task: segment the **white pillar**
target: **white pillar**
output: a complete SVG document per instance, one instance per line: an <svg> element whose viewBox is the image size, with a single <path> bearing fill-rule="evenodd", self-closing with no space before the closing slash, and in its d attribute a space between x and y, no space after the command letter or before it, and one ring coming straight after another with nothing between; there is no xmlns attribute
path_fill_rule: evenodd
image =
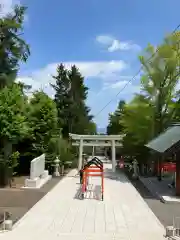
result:
<svg viewBox="0 0 180 240"><path fill-rule="evenodd" d="M112 140L112 169L114 173L116 170L116 151L115 144L115 140Z"/></svg>
<svg viewBox="0 0 180 240"><path fill-rule="evenodd" d="M80 139L79 150L79 159L78 170L80 171L82 167L82 161L83 147L83 139Z"/></svg>
<svg viewBox="0 0 180 240"><path fill-rule="evenodd" d="M92 157L94 157L95 148L94 144L93 146Z"/></svg>

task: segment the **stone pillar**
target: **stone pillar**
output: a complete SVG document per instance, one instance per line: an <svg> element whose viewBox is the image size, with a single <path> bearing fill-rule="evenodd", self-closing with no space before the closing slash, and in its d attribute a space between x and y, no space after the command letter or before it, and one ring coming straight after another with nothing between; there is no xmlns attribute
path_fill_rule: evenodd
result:
<svg viewBox="0 0 180 240"><path fill-rule="evenodd" d="M93 144L92 156L93 157L94 157L95 147Z"/></svg>
<svg viewBox="0 0 180 240"><path fill-rule="evenodd" d="M54 176L58 177L59 175L60 177L59 169L59 165L60 161L57 156L54 162L55 163L54 168Z"/></svg>
<svg viewBox="0 0 180 240"><path fill-rule="evenodd" d="M112 140L112 169L114 173L116 170L116 151L115 144L115 140Z"/></svg>
<svg viewBox="0 0 180 240"><path fill-rule="evenodd" d="M79 150L79 159L78 170L80 171L82 167L82 159L83 155L82 157L83 151L83 139L80 139Z"/></svg>
<svg viewBox="0 0 180 240"><path fill-rule="evenodd" d="M137 160L134 160L133 163L133 178L136 179L138 178L138 164Z"/></svg>

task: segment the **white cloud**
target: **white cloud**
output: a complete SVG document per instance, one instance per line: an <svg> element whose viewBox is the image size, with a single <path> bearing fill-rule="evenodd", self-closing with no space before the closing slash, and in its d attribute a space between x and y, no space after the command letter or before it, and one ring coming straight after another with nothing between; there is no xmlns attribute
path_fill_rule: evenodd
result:
<svg viewBox="0 0 180 240"><path fill-rule="evenodd" d="M75 64L79 69L82 74L85 78L97 78L105 80L108 79L108 80L112 78L112 80L116 76L121 73L121 71L127 68L129 66L124 62L120 60L118 61L111 61L91 62L64 62L65 67L68 68ZM33 86L33 89L38 89L46 84L46 85L53 81L52 76L56 74L56 70L58 63L48 64L45 68L35 71L34 70L31 74L23 76L19 76L18 81L22 81Z"/></svg>
<svg viewBox="0 0 180 240"><path fill-rule="evenodd" d="M119 81L111 85L111 89L116 89L121 90L122 88L122 94L127 94L131 95L137 93L139 93L141 89L140 85L135 85L132 83L128 81Z"/></svg>
<svg viewBox="0 0 180 240"><path fill-rule="evenodd" d="M11 12L13 8L13 6L18 3L20 2L16 0L1 0L0 3L0 17L2 17Z"/></svg>
<svg viewBox="0 0 180 240"><path fill-rule="evenodd" d="M124 81L126 80L122 81L118 81L110 85L110 88L114 89L121 88L125 87L128 83L128 81Z"/></svg>
<svg viewBox="0 0 180 240"><path fill-rule="evenodd" d="M123 61L119 60L120 61L109 61L91 62L84 62L64 63L67 68L70 68L71 65L75 64L80 70L83 76L87 78L103 78L114 73L120 72L126 68L127 68L127 64Z"/></svg>
<svg viewBox="0 0 180 240"><path fill-rule="evenodd" d="M100 35L96 37L96 41L102 44L107 45L111 45L113 40L114 40L111 36L105 35Z"/></svg>
<svg viewBox="0 0 180 240"><path fill-rule="evenodd" d="M109 52L114 52L120 50L132 50L139 51L141 49L139 45L135 44L131 41L124 42L114 38L114 37L106 35L100 35L96 37L96 41L101 44L105 46Z"/></svg>
<svg viewBox="0 0 180 240"><path fill-rule="evenodd" d="M98 89L94 92L91 88L89 91L87 103L91 108L94 115L112 98L114 98L118 91L120 91L131 77L132 76L123 76L122 73L123 70L128 68L128 66L125 62L121 61L98 61L96 62L64 62L64 65L68 68L75 64L80 70L85 79L90 79L94 82L100 80L102 83L102 87L97 95ZM54 91L49 83L53 83L52 75L56 74L57 63L52 63L41 69L34 71L30 74L25 74L18 77L17 81L21 81L32 86L31 92L35 90L42 89L50 96L53 97ZM108 113L115 110L118 99L117 97L117 101L113 101L97 118L95 118L96 123L101 126L105 126L107 122L108 117ZM130 83L123 91L118 98L124 99L131 97L137 91L137 87Z"/></svg>
<svg viewBox="0 0 180 240"><path fill-rule="evenodd" d="M140 90L140 86L139 85L135 85L129 81L131 79L129 76L129 80L122 80L116 81L111 83L109 82L105 82L104 85L103 90L102 88L103 91L108 90L108 91L111 90L115 90L122 91L121 95L122 94L131 94L137 92L141 91Z"/></svg>
<svg viewBox="0 0 180 240"><path fill-rule="evenodd" d="M0 17L3 17L7 15L7 14L12 12L13 11L13 7L17 4L19 5L21 4L20 0L0 0ZM27 23L29 19L28 15L26 13L24 17L24 22Z"/></svg>

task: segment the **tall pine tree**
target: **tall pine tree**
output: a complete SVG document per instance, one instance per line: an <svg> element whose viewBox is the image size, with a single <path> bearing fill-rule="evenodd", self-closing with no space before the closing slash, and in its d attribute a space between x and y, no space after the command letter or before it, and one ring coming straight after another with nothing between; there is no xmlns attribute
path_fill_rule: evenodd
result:
<svg viewBox="0 0 180 240"><path fill-rule="evenodd" d="M87 98L88 88L84 84L84 79L76 66L72 66L70 70L66 69L62 63L57 68L57 75L52 77L57 81L52 86L55 91L55 101L57 106L58 112L59 125L62 129L62 133L65 138L67 138L69 133L71 132L79 134L88 133L88 130L92 129L92 116L89 114L90 110L86 105L85 102Z"/></svg>
<svg viewBox="0 0 180 240"><path fill-rule="evenodd" d="M1 89L5 86L14 82L19 68L19 61L26 61L30 53L29 48L29 47L26 43L22 38L23 25L26 8L24 6L20 6L16 5L13 12L12 13L0 18L0 89Z"/></svg>

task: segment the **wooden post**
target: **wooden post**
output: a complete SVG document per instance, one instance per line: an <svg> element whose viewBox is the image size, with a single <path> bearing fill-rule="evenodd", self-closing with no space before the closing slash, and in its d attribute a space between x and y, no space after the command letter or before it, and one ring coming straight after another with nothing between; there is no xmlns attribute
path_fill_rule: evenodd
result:
<svg viewBox="0 0 180 240"><path fill-rule="evenodd" d="M115 140L112 140L112 171L115 172L116 170L116 151L115 144Z"/></svg>
<svg viewBox="0 0 180 240"><path fill-rule="evenodd" d="M163 156L161 155L160 154L158 161L158 180L161 181L162 179L162 160Z"/></svg>
<svg viewBox="0 0 180 240"><path fill-rule="evenodd" d="M100 173L102 173L101 178L101 188L102 202L104 199L104 172L102 168L102 172Z"/></svg>

